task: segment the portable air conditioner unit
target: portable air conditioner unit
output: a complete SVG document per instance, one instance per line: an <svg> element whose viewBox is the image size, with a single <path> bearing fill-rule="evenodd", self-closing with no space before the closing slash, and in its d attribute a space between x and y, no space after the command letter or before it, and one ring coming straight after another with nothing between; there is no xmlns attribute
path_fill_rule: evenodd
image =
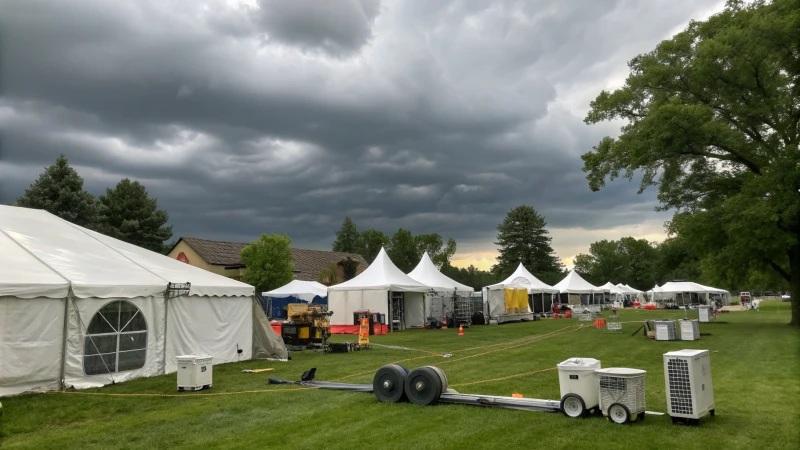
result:
<svg viewBox="0 0 800 450"><path fill-rule="evenodd" d="M680 325L680 332L681 340L696 340L700 338L699 332L699 328L698 321L694 320L687 319L679 321Z"/></svg>
<svg viewBox="0 0 800 450"><path fill-rule="evenodd" d="M605 417L616 423L621 424L644 418L645 408L644 378L646 371L637 369L623 368L596 369L599 388L599 407Z"/></svg>
<svg viewBox="0 0 800 450"><path fill-rule="evenodd" d="M711 306L703 305L698 307L698 314L699 322L706 323L710 322L713 315L711 311Z"/></svg>
<svg viewBox="0 0 800 450"><path fill-rule="evenodd" d="M680 423L697 424L699 419L707 414L714 415L715 409L710 362L710 355L708 350L680 350L663 354L668 413L674 423Z"/></svg>
<svg viewBox="0 0 800 450"><path fill-rule="evenodd" d="M676 330L675 321L667 320L657 320L654 322L655 328L655 339L661 341L666 341L677 340L677 335Z"/></svg>
<svg viewBox="0 0 800 450"><path fill-rule="evenodd" d="M212 387L212 356L184 355L177 357L177 377L178 391L192 390L193 391L205 389Z"/></svg>

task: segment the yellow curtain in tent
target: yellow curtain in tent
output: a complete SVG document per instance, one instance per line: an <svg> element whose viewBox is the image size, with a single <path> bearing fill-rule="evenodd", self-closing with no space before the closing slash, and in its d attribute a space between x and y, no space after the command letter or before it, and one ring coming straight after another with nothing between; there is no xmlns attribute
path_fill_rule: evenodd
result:
<svg viewBox="0 0 800 450"><path fill-rule="evenodd" d="M520 313L524 312L528 310L528 298L527 289L517 289L517 307Z"/></svg>
<svg viewBox="0 0 800 450"><path fill-rule="evenodd" d="M507 312L511 309L516 307L515 289L505 288L504 290L505 300L505 304Z"/></svg>

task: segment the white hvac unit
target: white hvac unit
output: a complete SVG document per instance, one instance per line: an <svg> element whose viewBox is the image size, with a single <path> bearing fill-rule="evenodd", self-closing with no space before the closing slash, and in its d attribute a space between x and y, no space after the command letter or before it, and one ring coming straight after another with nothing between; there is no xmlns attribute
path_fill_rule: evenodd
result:
<svg viewBox="0 0 800 450"><path fill-rule="evenodd" d="M676 330L675 321L669 320L654 320L655 332L655 339L661 341L666 341L677 340L677 335Z"/></svg>
<svg viewBox="0 0 800 450"><path fill-rule="evenodd" d="M698 321L689 319L679 320L680 326L680 334L681 340L687 341L688 340L696 340L700 338L699 331L699 326Z"/></svg>
<svg viewBox="0 0 800 450"><path fill-rule="evenodd" d="M597 369L599 392L599 406L604 416L616 423L621 424L644 418L645 407L644 377L647 371L636 369L622 368Z"/></svg>
<svg viewBox="0 0 800 450"><path fill-rule="evenodd" d="M713 315L711 310L711 306L706 305L698 306L698 314L699 322L705 323L710 322Z"/></svg>
<svg viewBox="0 0 800 450"><path fill-rule="evenodd" d="M558 364L561 399L561 410L566 416L574 418L583 416L590 410L597 408L599 404L599 396L596 370L601 368L600 361L592 358L571 358Z"/></svg>
<svg viewBox="0 0 800 450"><path fill-rule="evenodd" d="M183 355L177 357L177 379L178 391L207 389L212 387L212 373L213 369L212 362L212 356Z"/></svg>
<svg viewBox="0 0 800 450"><path fill-rule="evenodd" d="M707 414L714 415L715 409L710 362L710 355L708 350L680 350L663 354L668 413L674 423L681 422L692 424L697 424L699 419Z"/></svg>

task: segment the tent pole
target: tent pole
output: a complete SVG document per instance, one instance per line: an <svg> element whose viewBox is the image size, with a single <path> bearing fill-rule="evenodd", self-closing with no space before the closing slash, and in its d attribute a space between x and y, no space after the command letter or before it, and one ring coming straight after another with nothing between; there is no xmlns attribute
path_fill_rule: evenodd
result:
<svg viewBox="0 0 800 450"><path fill-rule="evenodd" d="M164 340L164 347L162 359L162 366L163 374L166 374L166 364L167 344L167 329L168 321L167 316L168 312L169 286L167 288L164 295L164 305L165 303L164 312L164 334L163 332Z"/></svg>
<svg viewBox="0 0 800 450"><path fill-rule="evenodd" d="M389 297L388 301L389 305L389 332L392 333L393 331L393 298L391 288L388 292L388 297Z"/></svg>
<svg viewBox="0 0 800 450"><path fill-rule="evenodd" d="M66 389L65 376L67 346L68 332L68 323L69 301L69 297L71 293L71 288L64 300L64 319L63 323L62 344L62 357L60 373L60 388L62 391Z"/></svg>

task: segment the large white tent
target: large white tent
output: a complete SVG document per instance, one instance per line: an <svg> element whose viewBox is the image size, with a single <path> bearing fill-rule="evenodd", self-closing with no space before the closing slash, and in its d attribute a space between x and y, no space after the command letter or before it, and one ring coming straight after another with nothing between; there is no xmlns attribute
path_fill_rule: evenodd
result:
<svg viewBox="0 0 800 450"><path fill-rule="evenodd" d="M599 304L603 302L596 298L594 294L599 294L603 295L609 292L609 288L599 287L595 286L585 280L573 269L560 282L553 286L556 290L557 288L561 294L566 294L570 297L568 303L574 305L583 303L588 305L591 304ZM573 302L572 298L572 294L578 294L578 300ZM586 303L582 301L582 294L588 294Z"/></svg>
<svg viewBox="0 0 800 450"><path fill-rule="evenodd" d="M502 282L487 286L483 290L483 298L488 307L488 312L490 317L499 317L505 315L506 310L505 295L505 289L526 289L529 294L542 294L542 312L549 311L552 307L552 299L548 302L549 308L544 304L546 294L557 294L559 290L541 281L532 274L520 263L515 271Z"/></svg>
<svg viewBox="0 0 800 450"><path fill-rule="evenodd" d="M709 295L719 295L726 297L728 292L724 290L712 287L702 285L698 283L687 281L671 281L664 284L660 287L656 285L653 289L647 292L653 302L676 302L682 305L697 304L701 302L708 303L709 299Z"/></svg>
<svg viewBox="0 0 800 450"><path fill-rule="evenodd" d="M412 271L408 273L409 277L429 287L433 291L427 297L424 308L425 313L425 317L432 317L441 318L447 314L447 310L450 309L455 313L455 301L453 295L455 293L463 299L467 297L471 298L474 292L473 288L460 283L441 273L432 261L428 253L424 252L418 264ZM471 316L471 309L467 309L464 316ZM466 317L460 317L456 319L466 320L470 319Z"/></svg>
<svg viewBox="0 0 800 450"><path fill-rule="evenodd" d="M602 289L607 289L612 301L619 300L622 296L623 298L626 294L630 294L629 290L620 287L608 281L607 283L599 287Z"/></svg>
<svg viewBox="0 0 800 450"><path fill-rule="evenodd" d="M425 317L424 296L431 288L415 280L396 267L382 248L374 261L362 273L350 280L328 288L328 306L333 315L331 319L331 332L336 333L350 333L358 331L350 328L355 326L354 311L367 310L385 315L390 331L396 321L399 329L424 326Z"/></svg>
<svg viewBox="0 0 800 450"><path fill-rule="evenodd" d="M28 390L49 390L72 386L76 388L95 387L139 377L158 375L177 371L176 356L193 353L213 356L215 364L250 359L254 357L287 358L285 346L271 329L253 295L253 287L212 273L72 224L44 211L0 205L0 366L0 396L16 394Z"/></svg>

